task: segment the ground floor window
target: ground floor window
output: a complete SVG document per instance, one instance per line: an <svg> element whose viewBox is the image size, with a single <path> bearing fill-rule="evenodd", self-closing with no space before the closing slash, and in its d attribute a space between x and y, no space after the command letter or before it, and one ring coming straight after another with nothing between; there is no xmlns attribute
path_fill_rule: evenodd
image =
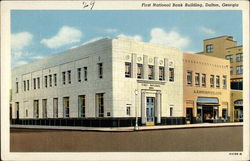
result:
<svg viewBox="0 0 250 161"><path fill-rule="evenodd" d="M58 117L58 98L54 98L53 101L53 117L56 118Z"/></svg>
<svg viewBox="0 0 250 161"><path fill-rule="evenodd" d="M47 99L43 99L42 101L43 113L43 118L47 118Z"/></svg>
<svg viewBox="0 0 250 161"><path fill-rule="evenodd" d="M97 93L96 96L96 106L98 113L98 117L104 117L104 93Z"/></svg>
<svg viewBox="0 0 250 161"><path fill-rule="evenodd" d="M15 103L16 109L16 118L19 118L19 102L17 102Z"/></svg>
<svg viewBox="0 0 250 161"><path fill-rule="evenodd" d="M34 118L38 118L39 116L39 100L34 100L33 107L34 114Z"/></svg>
<svg viewBox="0 0 250 161"><path fill-rule="evenodd" d="M77 97L79 98L78 99L79 103L78 101L79 111L79 116L81 117L85 117L85 110L86 102L85 95L81 95Z"/></svg>
<svg viewBox="0 0 250 161"><path fill-rule="evenodd" d="M69 97L63 97L63 105L64 113L64 117L69 117L70 116L69 105Z"/></svg>
<svg viewBox="0 0 250 161"><path fill-rule="evenodd" d="M126 113L129 117L131 113L130 105L126 105Z"/></svg>
<svg viewBox="0 0 250 161"><path fill-rule="evenodd" d="M225 121L227 119L228 113L227 109L223 109L222 112L222 117Z"/></svg>

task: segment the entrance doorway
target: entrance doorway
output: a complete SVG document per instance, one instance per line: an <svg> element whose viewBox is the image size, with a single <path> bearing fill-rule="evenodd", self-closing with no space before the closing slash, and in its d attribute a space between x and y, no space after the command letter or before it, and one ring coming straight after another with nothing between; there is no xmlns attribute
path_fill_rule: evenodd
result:
<svg viewBox="0 0 250 161"><path fill-rule="evenodd" d="M146 114L147 125L154 125L154 112L155 102L155 98L153 97L148 97L145 99L147 99Z"/></svg>
<svg viewBox="0 0 250 161"><path fill-rule="evenodd" d="M192 121L193 113L193 109L191 108L186 108L186 122L189 123L194 123Z"/></svg>
<svg viewBox="0 0 250 161"><path fill-rule="evenodd" d="M203 119L203 122L212 122L217 119L218 115L218 111L216 107L212 105L203 105L202 108L203 117L202 115Z"/></svg>

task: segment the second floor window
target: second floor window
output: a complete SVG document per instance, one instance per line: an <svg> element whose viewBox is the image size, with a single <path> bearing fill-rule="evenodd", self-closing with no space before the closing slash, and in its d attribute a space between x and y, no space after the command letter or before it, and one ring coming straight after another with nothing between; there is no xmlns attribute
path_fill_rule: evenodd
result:
<svg viewBox="0 0 250 161"><path fill-rule="evenodd" d="M48 80L46 79L48 79L46 75L45 77L45 85L46 89L47 87Z"/></svg>
<svg viewBox="0 0 250 161"><path fill-rule="evenodd" d="M26 81L23 81L24 89L25 92L26 90Z"/></svg>
<svg viewBox="0 0 250 161"><path fill-rule="evenodd" d="M57 74L54 74L54 86L57 86Z"/></svg>
<svg viewBox="0 0 250 161"><path fill-rule="evenodd" d="M214 88L214 75L210 75L210 87L213 88Z"/></svg>
<svg viewBox="0 0 250 161"><path fill-rule="evenodd" d="M125 64L125 77L131 77L131 63L127 62Z"/></svg>
<svg viewBox="0 0 250 161"><path fill-rule="evenodd" d="M150 65L148 67L148 79L150 80L154 79L154 66Z"/></svg>
<svg viewBox="0 0 250 161"><path fill-rule="evenodd" d="M29 90L29 80L27 80L27 90Z"/></svg>
<svg viewBox="0 0 250 161"><path fill-rule="evenodd" d="M198 86L200 85L200 74L199 73L195 73L195 85Z"/></svg>
<svg viewBox="0 0 250 161"><path fill-rule="evenodd" d="M242 53L238 53L237 55L236 53L236 61L238 62L242 62L243 60L243 54Z"/></svg>
<svg viewBox="0 0 250 161"><path fill-rule="evenodd" d="M103 77L103 64L102 63L98 63L98 78L102 79Z"/></svg>
<svg viewBox="0 0 250 161"><path fill-rule="evenodd" d="M78 68L77 71L78 75L77 73L78 77L78 82L81 82L81 68Z"/></svg>
<svg viewBox="0 0 250 161"><path fill-rule="evenodd" d="M52 86L52 75L49 75L49 84L51 88Z"/></svg>
<svg viewBox="0 0 250 161"><path fill-rule="evenodd" d="M137 64L137 78L140 79L142 78L142 74L143 66L142 64Z"/></svg>
<svg viewBox="0 0 250 161"><path fill-rule="evenodd" d="M242 66L237 66L236 69L237 74L243 74L243 66L241 65Z"/></svg>
<svg viewBox="0 0 250 161"><path fill-rule="evenodd" d="M202 87L206 87L206 74L202 74Z"/></svg>
<svg viewBox="0 0 250 161"><path fill-rule="evenodd" d="M187 73L187 83L188 85L192 85L192 73L193 72L189 71Z"/></svg>
<svg viewBox="0 0 250 161"><path fill-rule="evenodd" d="M213 52L213 45L211 44L207 45L206 46L206 52L209 53Z"/></svg>
<svg viewBox="0 0 250 161"><path fill-rule="evenodd" d="M84 80L87 81L87 67L84 67Z"/></svg>
<svg viewBox="0 0 250 161"><path fill-rule="evenodd" d="M165 76L164 71L165 73L164 67L159 67L159 80L165 80Z"/></svg>
<svg viewBox="0 0 250 161"><path fill-rule="evenodd" d="M68 83L71 84L71 71L69 69L68 74Z"/></svg>
<svg viewBox="0 0 250 161"><path fill-rule="evenodd" d="M40 88L40 77L38 77L37 80L37 86L39 90Z"/></svg>
<svg viewBox="0 0 250 161"><path fill-rule="evenodd" d="M220 88L220 76L216 76L216 87L219 88Z"/></svg>
<svg viewBox="0 0 250 161"><path fill-rule="evenodd" d="M16 93L18 93L18 82L16 82Z"/></svg>
<svg viewBox="0 0 250 161"><path fill-rule="evenodd" d="M37 79L33 78L33 88L36 89L36 80Z"/></svg>
<svg viewBox="0 0 250 161"><path fill-rule="evenodd" d="M227 54L226 59L230 61L231 64L233 61L233 55L228 55Z"/></svg>
<svg viewBox="0 0 250 161"><path fill-rule="evenodd" d="M62 72L62 81L64 85L66 82L66 72Z"/></svg>
<svg viewBox="0 0 250 161"><path fill-rule="evenodd" d="M169 68L169 81L173 82L174 80L174 68Z"/></svg>

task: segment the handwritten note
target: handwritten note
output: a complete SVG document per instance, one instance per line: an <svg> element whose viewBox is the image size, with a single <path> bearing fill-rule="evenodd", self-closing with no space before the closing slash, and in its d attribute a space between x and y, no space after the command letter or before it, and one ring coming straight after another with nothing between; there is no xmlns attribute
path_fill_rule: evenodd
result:
<svg viewBox="0 0 250 161"><path fill-rule="evenodd" d="M84 9L88 9L92 10L95 4L95 1L84 1L83 0L82 5Z"/></svg>

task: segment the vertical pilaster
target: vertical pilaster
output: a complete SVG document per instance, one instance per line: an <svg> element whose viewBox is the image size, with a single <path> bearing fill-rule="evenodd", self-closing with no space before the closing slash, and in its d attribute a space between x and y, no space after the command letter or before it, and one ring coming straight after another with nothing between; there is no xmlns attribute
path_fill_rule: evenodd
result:
<svg viewBox="0 0 250 161"><path fill-rule="evenodd" d="M137 78L137 65L136 58L137 58L136 54L133 53L132 56L131 70L132 74L131 77L133 78Z"/></svg>
<svg viewBox="0 0 250 161"><path fill-rule="evenodd" d="M154 80L159 80L159 68L158 61L158 57L154 57Z"/></svg>
<svg viewBox="0 0 250 161"><path fill-rule="evenodd" d="M145 91L142 91L141 96L141 112L142 124L146 124L146 110L145 112L146 106L146 95Z"/></svg>
<svg viewBox="0 0 250 161"><path fill-rule="evenodd" d="M148 56L144 55L143 56L143 79L148 79Z"/></svg>
<svg viewBox="0 0 250 161"><path fill-rule="evenodd" d="M157 123L161 123L161 93L158 91L156 94L156 111Z"/></svg>
<svg viewBox="0 0 250 161"><path fill-rule="evenodd" d="M168 63L168 59L166 58L164 58L164 71L165 81L169 81L169 74L168 71L169 73Z"/></svg>

